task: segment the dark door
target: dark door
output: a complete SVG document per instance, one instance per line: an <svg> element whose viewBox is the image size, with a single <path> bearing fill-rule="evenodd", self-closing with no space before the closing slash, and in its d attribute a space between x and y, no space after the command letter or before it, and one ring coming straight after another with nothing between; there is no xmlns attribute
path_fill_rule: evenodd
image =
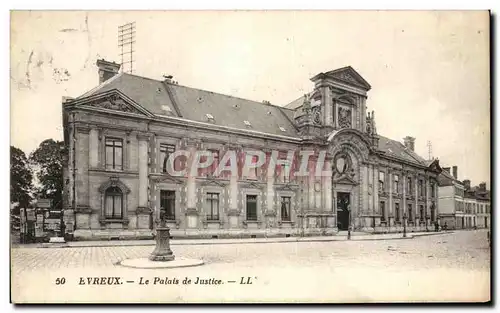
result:
<svg viewBox="0 0 500 313"><path fill-rule="evenodd" d="M350 205L350 193L342 192L338 192L337 195L337 226L339 230L348 230L349 222L349 217L350 211L349 213Z"/></svg>

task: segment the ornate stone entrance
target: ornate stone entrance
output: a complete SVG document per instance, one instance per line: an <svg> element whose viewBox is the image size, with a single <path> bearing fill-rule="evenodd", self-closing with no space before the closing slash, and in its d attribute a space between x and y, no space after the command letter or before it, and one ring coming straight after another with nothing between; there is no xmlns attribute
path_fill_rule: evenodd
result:
<svg viewBox="0 0 500 313"><path fill-rule="evenodd" d="M349 225L350 213L350 193L348 192L337 192L337 226L339 230L348 230Z"/></svg>

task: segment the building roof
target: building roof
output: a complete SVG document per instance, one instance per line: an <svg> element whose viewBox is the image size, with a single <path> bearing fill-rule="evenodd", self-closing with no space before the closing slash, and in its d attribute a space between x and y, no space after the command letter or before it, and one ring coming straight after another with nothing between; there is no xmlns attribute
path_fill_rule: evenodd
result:
<svg viewBox="0 0 500 313"><path fill-rule="evenodd" d="M401 158L409 162L414 163L421 164L419 165L429 166L431 163L421 157L413 151L408 148L402 143L398 141L379 135L378 149L386 153L387 155L396 157Z"/></svg>
<svg viewBox="0 0 500 313"><path fill-rule="evenodd" d="M125 73L121 73L78 98L90 96L114 89L118 90L154 114L178 116L194 121L205 122L241 129L248 129L281 136L298 137L297 131L292 121L294 111L289 109L273 105L239 98L231 96L152 79ZM168 106L170 113L166 114L165 106Z"/></svg>
<svg viewBox="0 0 500 313"><path fill-rule="evenodd" d="M294 122L294 111L303 104L304 95L284 107L244 99L180 85L164 81L156 80L126 73L120 73L77 98L79 99L107 92L116 89L140 105L153 114L181 117L190 120L240 129L257 131L270 134L300 138ZM378 150L385 152L389 156L393 156L415 164L429 166L432 161L427 161L406 147L400 142L380 135Z"/></svg>

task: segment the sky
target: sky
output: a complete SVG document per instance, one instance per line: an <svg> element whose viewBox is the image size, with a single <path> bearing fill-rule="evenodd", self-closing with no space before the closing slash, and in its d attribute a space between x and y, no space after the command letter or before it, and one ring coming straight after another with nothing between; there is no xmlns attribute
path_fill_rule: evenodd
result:
<svg viewBox="0 0 500 313"><path fill-rule="evenodd" d="M63 96L77 97L98 84L96 60L102 58L120 63L117 26L136 21L136 37L134 74L159 79L166 74L172 75L180 84L258 101L266 100L277 105L285 105L313 89L313 83L309 79L319 73L350 65L373 86L368 93L367 108L375 111L378 134L400 141L408 135L416 138L416 152L425 158L429 156L428 141L432 142L432 157L438 157L442 167L458 165L458 179L471 179L473 185L485 181L490 186L490 109L489 14L485 11L200 11L19 11L11 13L11 144L30 154L46 138L62 140L61 100Z"/></svg>

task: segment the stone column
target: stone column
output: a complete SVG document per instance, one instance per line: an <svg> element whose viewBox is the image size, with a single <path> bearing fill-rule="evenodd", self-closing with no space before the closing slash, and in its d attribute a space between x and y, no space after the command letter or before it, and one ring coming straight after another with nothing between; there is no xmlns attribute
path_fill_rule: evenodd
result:
<svg viewBox="0 0 500 313"><path fill-rule="evenodd" d="M387 172L388 179L389 183L389 202L387 216L389 216L393 214L393 200L392 196L393 188L393 173L391 169L389 168Z"/></svg>
<svg viewBox="0 0 500 313"><path fill-rule="evenodd" d="M407 210L406 203L406 195L407 183L406 185L407 174L408 174L406 170L403 170L402 173L402 192L403 190L402 199L402 207L400 212L401 216L400 215L401 220L403 219L403 215L405 214Z"/></svg>
<svg viewBox="0 0 500 313"><path fill-rule="evenodd" d="M148 161L149 157L148 157L148 148L149 136L140 133L137 137L139 144L138 154L140 156L138 161L139 181L138 200L139 198L138 204L139 208L148 208Z"/></svg>
<svg viewBox="0 0 500 313"><path fill-rule="evenodd" d="M197 151L195 143L190 143L187 147L190 155L188 165L187 171L188 169L187 176L188 174L187 183L187 210L196 210L196 179L197 173L195 172L192 176L191 169L192 165L195 160L196 151Z"/></svg>
<svg viewBox="0 0 500 313"><path fill-rule="evenodd" d="M373 177L373 166L374 165L370 164L368 166L368 177L369 185L371 185L371 194L368 195L368 211L371 215L374 211L373 200L373 193L375 192L374 188Z"/></svg>
<svg viewBox="0 0 500 313"><path fill-rule="evenodd" d="M76 130L76 152L75 156L76 160L75 164L76 170L76 201L77 207L85 208L89 208L89 178L88 174L89 164L89 138L90 128L85 125L77 125Z"/></svg>
<svg viewBox="0 0 500 313"><path fill-rule="evenodd" d="M323 208L324 206L324 211L331 212L332 210L332 177L333 176L330 175L323 177L324 181L323 180L324 203ZM331 170L332 169L331 165L332 161L329 157L325 160L326 168L327 169Z"/></svg>
<svg viewBox="0 0 500 313"><path fill-rule="evenodd" d="M373 213L376 214L380 214L379 205L379 178L378 180L379 174L379 169L376 165L374 168L374 206Z"/></svg>
<svg viewBox="0 0 500 313"><path fill-rule="evenodd" d="M430 201L429 197L430 191L430 185L429 181L430 179L429 175L426 175L425 187L426 189L425 199L425 203L424 210L425 210L424 215L424 220L427 224L427 218L426 220L427 215L430 215L429 208L430 210Z"/></svg>
<svg viewBox="0 0 500 313"><path fill-rule="evenodd" d="M99 131L97 128L93 127L90 129L89 142L89 167L92 168L97 168L99 163Z"/></svg>
<svg viewBox="0 0 500 313"><path fill-rule="evenodd" d="M362 167L361 171L363 172L363 182L362 180L363 190L362 194L363 200L363 206L361 211L363 214L369 210L369 197L371 196L369 193L369 174L368 176L369 170L369 166L370 165L366 164Z"/></svg>
<svg viewBox="0 0 500 313"><path fill-rule="evenodd" d="M322 93L322 100L324 108L324 125L329 126L333 126L332 102L332 98L331 93L328 86L323 86L325 87L321 87Z"/></svg>

